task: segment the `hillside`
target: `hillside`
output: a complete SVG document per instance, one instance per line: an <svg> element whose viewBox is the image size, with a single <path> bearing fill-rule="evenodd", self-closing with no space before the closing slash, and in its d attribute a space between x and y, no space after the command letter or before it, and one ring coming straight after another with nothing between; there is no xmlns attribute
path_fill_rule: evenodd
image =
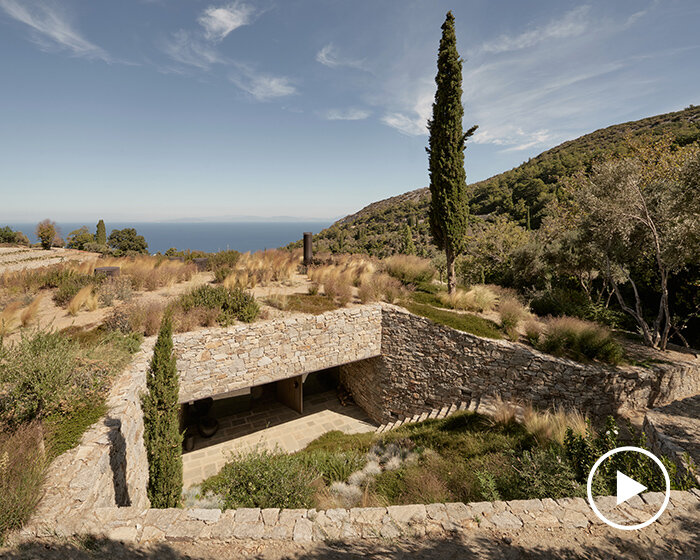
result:
<svg viewBox="0 0 700 560"><path fill-rule="evenodd" d="M624 156L629 150L628 140L652 141L668 133L677 145L686 145L700 140L700 106L690 106L684 110L650 117L635 121L614 125L563 143L512 169L480 182L469 185L473 192L471 211L474 216L505 214L524 227L535 229L540 225L545 207L550 201L567 199L566 178L581 170L588 170L594 162L613 157ZM406 224L410 225L414 243L419 254L431 254L434 250L431 244L427 219L429 193L426 187L370 204L356 213L343 218L315 236L314 241L317 251L348 252L359 252L384 257L400 250L406 234Z"/></svg>

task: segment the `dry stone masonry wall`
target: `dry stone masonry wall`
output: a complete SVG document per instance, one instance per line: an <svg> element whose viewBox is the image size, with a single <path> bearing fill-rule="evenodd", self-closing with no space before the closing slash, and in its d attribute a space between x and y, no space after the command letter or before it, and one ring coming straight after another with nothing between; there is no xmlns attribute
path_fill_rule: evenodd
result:
<svg viewBox="0 0 700 560"><path fill-rule="evenodd" d="M357 402L376 420L381 423L415 415L448 404L473 401L487 395L499 395L505 400L531 401L539 407L562 406L576 408L595 415L609 414L625 408L644 408L666 404L674 400L700 393L700 368L697 361L652 364L648 367L613 367L596 364L585 364L545 354L522 344L482 338L437 324L393 306L384 306L382 317L382 352L379 358L341 367L341 379L350 389Z"/></svg>
<svg viewBox="0 0 700 560"><path fill-rule="evenodd" d="M107 399L108 414L89 429L83 436L79 446L61 455L51 464L45 484L45 493L27 528L54 531L60 534L70 534L82 532L83 521L101 508L115 509L148 508L150 503L147 497L148 466L145 447L143 441L144 426L139 396L145 387L145 375L156 338L152 337L145 340L140 351L135 355L129 367L115 382Z"/></svg>
<svg viewBox="0 0 700 560"><path fill-rule="evenodd" d="M378 356L381 349L381 321L382 309L379 304L338 310L314 316L306 315L220 329L212 329L177 335L174 339L181 382L180 401L186 402L356 361Z"/></svg>
<svg viewBox="0 0 700 560"><path fill-rule="evenodd" d="M449 404L472 403L480 407L493 395L532 401L539 406L564 405L603 415L623 407L653 407L700 392L700 372L697 363L655 364L650 368L614 368L582 364L549 356L516 343L483 339L446 328L390 305L371 305L308 316L175 336L182 402L342 364L341 376L359 404L378 421L391 422ZM388 538L405 534L424 534L468 528L586 527L599 522L582 499L468 504L439 504L327 510L240 509L227 511L195 509L151 510L146 493L148 468L143 440L143 421L139 400L155 339L149 338L108 395L108 416L86 431L80 446L62 455L51 465L43 501L20 536L103 534L113 539L130 541L251 538L309 540L343 538ZM617 512L625 523L655 505L660 496L651 493ZM680 508L698 507L700 492L672 492L671 506Z"/></svg>

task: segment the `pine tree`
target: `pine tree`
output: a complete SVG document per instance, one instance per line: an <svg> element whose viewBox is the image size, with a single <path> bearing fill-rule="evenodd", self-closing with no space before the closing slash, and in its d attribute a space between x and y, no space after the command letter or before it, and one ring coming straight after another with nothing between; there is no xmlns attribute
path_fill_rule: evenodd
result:
<svg viewBox="0 0 700 560"><path fill-rule="evenodd" d="M412 235L411 226L405 223L402 234L402 244L401 253L408 255L416 255L416 250Z"/></svg>
<svg viewBox="0 0 700 560"><path fill-rule="evenodd" d="M462 62L457 51L454 18L450 10L442 27L442 36L439 47L436 79L437 89L434 102L432 119L428 123L430 135L428 148L431 198L429 216L432 235L438 248L446 252L448 289L450 294L456 289L455 258L465 250L469 205L464 164L464 152L466 141L476 130L476 125L463 134L462 122L464 111L461 101L462 93Z"/></svg>
<svg viewBox="0 0 700 560"><path fill-rule="evenodd" d="M177 507L180 502L183 482L182 475L182 443L183 437L179 429L179 381L173 349L171 316L166 315L162 322L147 376L147 393L143 395L141 404L144 416L144 441L147 453L149 467L148 496L153 508L166 508Z"/></svg>
<svg viewBox="0 0 700 560"><path fill-rule="evenodd" d="M102 246L106 245L107 241L106 230L104 222L101 218L97 225L96 236L96 240L95 238L97 244Z"/></svg>

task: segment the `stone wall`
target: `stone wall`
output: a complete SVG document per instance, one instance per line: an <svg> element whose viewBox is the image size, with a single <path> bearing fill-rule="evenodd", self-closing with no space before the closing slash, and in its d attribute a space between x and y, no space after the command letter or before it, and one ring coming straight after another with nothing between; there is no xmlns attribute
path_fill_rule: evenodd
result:
<svg viewBox="0 0 700 560"><path fill-rule="evenodd" d="M484 339L437 325L391 305L370 305L310 316L178 335L175 341L185 401L345 363L340 374L361 406L380 423L456 402L481 402L489 395L531 401L540 406L563 405L601 414L625 407L652 407L700 392L700 369L696 363L655 364L649 368L634 367L616 368L582 364L553 357L516 343ZM108 397L108 416L87 430L79 447L62 455L51 464L44 498L23 533L26 538L49 533L69 535L90 532L128 540L255 537L306 540L342 536L366 538L397 535L415 525L417 533L457 526L451 515L475 516L498 526L524 526L528 523L563 524L596 522L583 516L581 503L548 500L486 504L445 504L349 510L239 510L222 513L218 510L150 510L146 492L148 473L139 396L145 388L145 375L155 339L150 337L114 385ZM674 494L676 500L698 499L696 492Z"/></svg>
<svg viewBox="0 0 700 560"><path fill-rule="evenodd" d="M145 341L127 369L115 382L107 399L108 414L85 432L79 446L59 456L50 466L45 484L45 494L27 526L70 533L78 532L84 520L99 508L123 509L138 508L144 509L150 507L146 492L148 477L148 466L143 439L144 428L139 396L145 385L145 374L153 349L155 338L151 337Z"/></svg>
<svg viewBox="0 0 700 560"><path fill-rule="evenodd" d="M337 310L314 316L306 315L220 329L212 329L176 335L174 339L181 382L180 401L185 402L236 390L380 355L381 343L381 319L382 309L379 304Z"/></svg>
<svg viewBox="0 0 700 560"><path fill-rule="evenodd" d="M88 533L123 542L183 541L290 540L298 542L363 539L390 539L404 537L438 537L465 531L509 532L523 530L581 529L583 539L593 526L603 524L583 498L548 499L542 499L467 503L442 503L363 508L318 510L312 509L245 508L223 511L216 509L176 509L100 508L85 514L80 533ZM638 495L617 507L615 496L596 497L596 505L608 519L627 525L646 521L659 509L664 499L664 493L652 492ZM658 523L668 523L671 517L679 521L693 518L700 507L700 490L672 491L669 503ZM61 531L24 531L24 539L60 534L68 537L74 534Z"/></svg>
<svg viewBox="0 0 700 560"><path fill-rule="evenodd" d="M612 413L625 408L643 408L656 406L700 392L700 366L697 360L670 364L655 363L647 367L611 367L598 364L585 364L545 354L523 344L482 338L439 325L394 306L384 306L382 316L382 352L380 358L341 367L341 379L350 389L358 403L378 422L387 422L453 403L477 400L483 395L500 395L503 399L528 401L540 407L561 406L576 408L598 416Z"/></svg>

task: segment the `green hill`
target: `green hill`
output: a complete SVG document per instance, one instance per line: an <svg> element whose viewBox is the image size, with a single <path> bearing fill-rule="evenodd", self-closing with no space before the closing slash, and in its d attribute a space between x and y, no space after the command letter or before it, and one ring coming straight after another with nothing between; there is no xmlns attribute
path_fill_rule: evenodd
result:
<svg viewBox="0 0 700 560"><path fill-rule="evenodd" d="M551 200L567 198L566 178L581 170L588 171L593 163L609 158L623 156L629 152L629 140L651 141L664 135L670 135L680 147L700 140L700 106L690 106L684 110L611 126L563 143L508 171L472 185L472 214L483 218L504 213L525 228L537 229L541 223L544 208ZM370 204L358 212L341 219L314 237L315 249L320 252L360 252L382 257L398 252L402 246L406 223L410 225L414 242L419 254L429 255L433 252L427 219L429 192L426 187Z"/></svg>

